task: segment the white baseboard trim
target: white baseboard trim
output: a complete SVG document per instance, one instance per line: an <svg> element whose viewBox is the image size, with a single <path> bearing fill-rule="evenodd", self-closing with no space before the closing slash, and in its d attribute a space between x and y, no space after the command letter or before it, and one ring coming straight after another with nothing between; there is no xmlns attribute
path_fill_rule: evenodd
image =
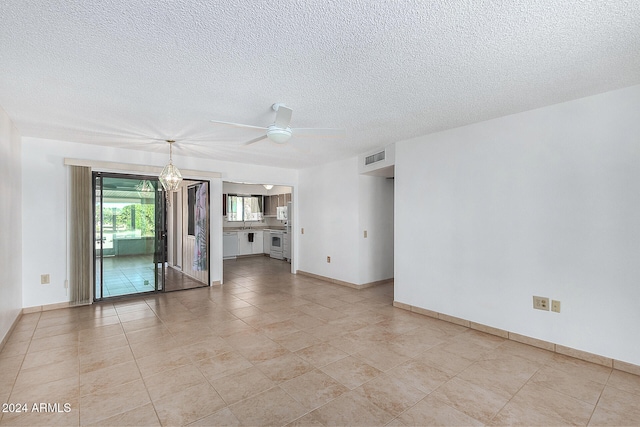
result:
<svg viewBox="0 0 640 427"><path fill-rule="evenodd" d="M640 376L640 366L599 355L567 347L554 343L522 335L501 329L492 327L467 320L403 303L394 300L393 306L402 309L418 314L423 315L463 326L482 332L497 336L524 344L532 346L585 361L608 367Z"/></svg>
<svg viewBox="0 0 640 427"><path fill-rule="evenodd" d="M355 289L364 289L381 285L394 282L393 278L372 282L367 283L358 285L353 283L327 277L307 272L301 270L297 270L296 273L305 276L325 281L331 283L340 285Z"/></svg>

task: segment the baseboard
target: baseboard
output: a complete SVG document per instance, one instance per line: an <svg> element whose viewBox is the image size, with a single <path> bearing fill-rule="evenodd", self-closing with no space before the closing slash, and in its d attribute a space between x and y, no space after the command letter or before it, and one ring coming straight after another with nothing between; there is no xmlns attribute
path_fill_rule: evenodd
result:
<svg viewBox="0 0 640 427"><path fill-rule="evenodd" d="M297 270L296 273L305 276L325 281L331 283L355 289L364 289L373 287L393 282L395 280L393 278L372 282L367 283L358 285L353 283L327 277L307 272L301 270Z"/></svg>
<svg viewBox="0 0 640 427"><path fill-rule="evenodd" d="M43 305L28 307L22 309L22 313L25 314L47 311L65 308L74 307L78 305L73 305L69 302L63 302L61 303L57 303L53 304ZM80 305L86 305L85 303Z"/></svg>
<svg viewBox="0 0 640 427"><path fill-rule="evenodd" d="M640 366L599 355L575 349L558 344L534 338L497 328L492 327L441 313L425 309L396 301L394 301L392 306L405 310L470 328L482 332L553 352L618 370L640 376Z"/></svg>
<svg viewBox="0 0 640 427"><path fill-rule="evenodd" d="M18 315L7 332L3 338L0 342L0 352L3 350L12 333L16 327L23 314L21 310L20 312L19 310Z"/></svg>

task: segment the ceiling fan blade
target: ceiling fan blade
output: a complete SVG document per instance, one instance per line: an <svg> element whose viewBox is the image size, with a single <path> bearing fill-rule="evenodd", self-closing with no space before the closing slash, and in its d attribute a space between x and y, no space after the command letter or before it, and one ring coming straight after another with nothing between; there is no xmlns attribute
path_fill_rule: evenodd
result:
<svg viewBox="0 0 640 427"><path fill-rule="evenodd" d="M267 135L264 135L257 138L255 138L249 141L244 143L243 145L249 145L255 143L259 141L267 138Z"/></svg>
<svg viewBox="0 0 640 427"><path fill-rule="evenodd" d="M229 122L222 121L210 120L210 122L218 124L222 124L227 125L238 127L252 128L257 129L265 130L268 128L263 127L237 123Z"/></svg>
<svg viewBox="0 0 640 427"><path fill-rule="evenodd" d="M284 129L288 127L290 123L292 115L292 109L287 107L283 105L278 105L276 116L274 124L278 127Z"/></svg>
<svg viewBox="0 0 640 427"><path fill-rule="evenodd" d="M347 134L344 129L330 128L293 128L292 131L294 135L302 135L316 137L343 137Z"/></svg>

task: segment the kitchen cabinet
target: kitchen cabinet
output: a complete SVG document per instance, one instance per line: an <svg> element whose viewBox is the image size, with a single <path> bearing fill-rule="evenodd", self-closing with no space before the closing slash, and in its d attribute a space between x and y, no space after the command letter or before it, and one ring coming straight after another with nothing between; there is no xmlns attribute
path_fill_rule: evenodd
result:
<svg viewBox="0 0 640 427"><path fill-rule="evenodd" d="M263 232L263 253L269 255L270 255L271 247L271 235L269 230L267 230Z"/></svg>
<svg viewBox="0 0 640 427"><path fill-rule="evenodd" d="M259 254L263 253L263 231L238 231L237 234L238 251L238 255L246 255ZM252 242L249 241L249 233L253 233L254 237Z"/></svg>
<svg viewBox="0 0 640 427"><path fill-rule="evenodd" d="M264 216L277 216L277 207L287 206L287 202L291 202L291 193L284 194L278 194L274 195L264 196Z"/></svg>

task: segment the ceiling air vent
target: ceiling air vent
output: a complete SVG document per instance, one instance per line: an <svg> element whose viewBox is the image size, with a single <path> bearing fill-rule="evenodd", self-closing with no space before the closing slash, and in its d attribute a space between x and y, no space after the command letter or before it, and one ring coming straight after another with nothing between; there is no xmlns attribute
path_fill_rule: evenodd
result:
<svg viewBox="0 0 640 427"><path fill-rule="evenodd" d="M385 160L385 152L383 149L383 151L376 153L366 157L365 160L365 166L368 165L384 160Z"/></svg>

